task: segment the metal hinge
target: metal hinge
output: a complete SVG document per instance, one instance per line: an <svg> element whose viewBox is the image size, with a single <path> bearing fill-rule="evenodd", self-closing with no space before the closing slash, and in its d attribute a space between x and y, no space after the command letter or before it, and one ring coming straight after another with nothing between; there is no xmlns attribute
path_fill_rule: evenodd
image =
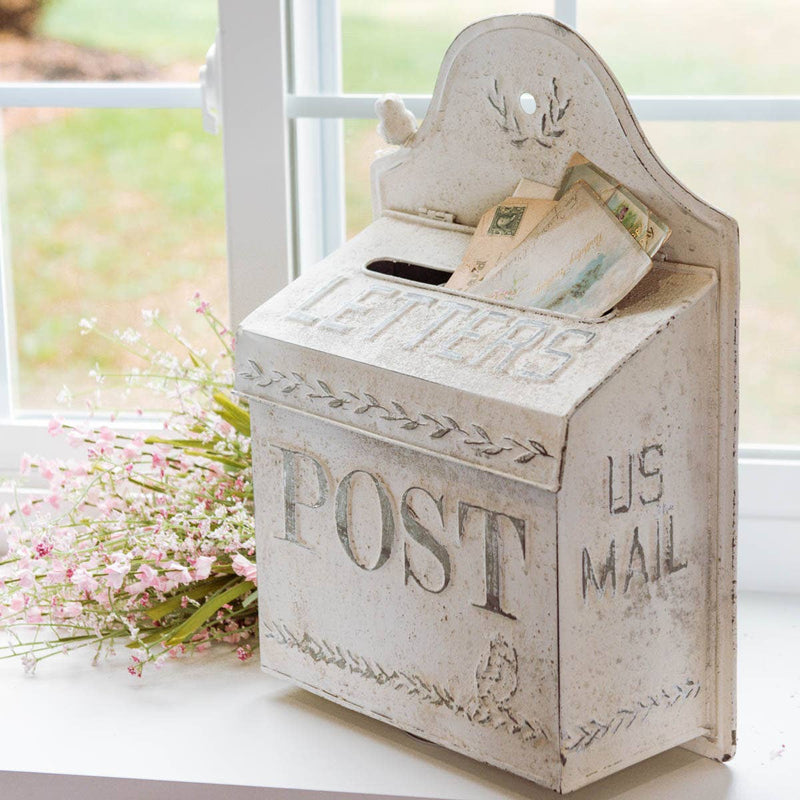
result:
<svg viewBox="0 0 800 800"><path fill-rule="evenodd" d="M435 220L452 224L455 220L455 214L449 212L424 208L418 208L415 215L428 219Z"/></svg>

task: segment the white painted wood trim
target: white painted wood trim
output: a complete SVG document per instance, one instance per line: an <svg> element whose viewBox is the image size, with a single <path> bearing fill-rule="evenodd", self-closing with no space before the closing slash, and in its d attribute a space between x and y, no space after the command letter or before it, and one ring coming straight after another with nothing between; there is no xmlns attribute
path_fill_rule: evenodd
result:
<svg viewBox="0 0 800 800"><path fill-rule="evenodd" d="M577 0L554 0L554 17L563 23L577 30Z"/></svg>
<svg viewBox="0 0 800 800"><path fill-rule="evenodd" d="M124 108L201 108L201 89L198 83L55 82L51 83L0 83L0 107ZM800 121L800 95L630 95L629 100L640 121L733 121L791 122ZM380 94L288 94L285 99L288 118L371 119L375 118L374 103ZM431 95L404 95L405 105L421 119L427 110Z"/></svg>
<svg viewBox="0 0 800 800"><path fill-rule="evenodd" d="M736 95L727 96L715 95L633 95L628 98L639 121L746 121L781 122L800 121L800 96ZM371 119L375 117L374 104L380 94L343 94L339 95L290 95L286 97L287 113L290 117L358 118ZM424 117L431 100L431 95L403 95L405 105L419 118Z"/></svg>
<svg viewBox="0 0 800 800"><path fill-rule="evenodd" d="M294 198L293 218L300 221L294 230L294 275L316 263L342 244L345 238L343 120L336 118L306 118L290 123ZM337 94L341 92L341 14L338 0L292 0L289 5L290 33L288 88L293 92L321 94Z"/></svg>
<svg viewBox="0 0 800 800"><path fill-rule="evenodd" d="M292 258L287 129L284 102L286 80L284 2L264 2L260 0L219 0L221 101L226 190L226 224L227 228L230 320L234 328L247 314L288 283Z"/></svg>
<svg viewBox="0 0 800 800"><path fill-rule="evenodd" d="M76 82L0 82L0 107L112 108L201 108L200 83L186 82Z"/></svg>

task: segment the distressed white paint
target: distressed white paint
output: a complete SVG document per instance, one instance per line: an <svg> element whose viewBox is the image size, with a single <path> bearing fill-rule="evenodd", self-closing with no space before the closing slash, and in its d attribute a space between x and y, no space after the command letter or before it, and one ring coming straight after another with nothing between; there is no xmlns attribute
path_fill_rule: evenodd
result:
<svg viewBox="0 0 800 800"><path fill-rule="evenodd" d="M548 18L521 15L489 19L465 30L447 52L428 115L416 135L372 166L376 222L248 317L237 338L237 389L252 398L263 666L333 700L564 792L680 743L723 761L734 747L735 332L738 284L737 224L697 199L668 174L647 145L618 86L591 48L574 33ZM610 316L596 322L484 301L422 282L375 272L375 262L407 262L446 272L458 265L479 212L511 193L520 176L553 184L576 149L627 184L670 224L674 232L664 259ZM525 119L514 103L527 90L543 111Z"/></svg>

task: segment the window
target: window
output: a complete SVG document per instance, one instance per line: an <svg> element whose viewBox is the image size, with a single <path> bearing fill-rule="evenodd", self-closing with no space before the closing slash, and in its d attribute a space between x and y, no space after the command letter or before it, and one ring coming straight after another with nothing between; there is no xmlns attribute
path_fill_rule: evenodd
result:
<svg viewBox="0 0 800 800"><path fill-rule="evenodd" d="M177 0L166 13L158 0L147 0L125 9L114 9L99 0L53 0L45 5L32 38L5 36L0 55L0 104L2 181L0 185L0 277L0 473L15 473L22 451L48 452L55 444L41 432L59 391L66 384L76 395L70 413L84 414L83 396L94 388L87 372L96 360L107 371L126 370L131 364L103 346L97 337L81 337L78 328L80 317L97 317L109 327L123 328L140 323L142 307L176 308L175 320L187 327L197 323L187 298L200 285L225 311L227 282L224 240L224 190L221 141L202 132L197 72L218 25L215 0ZM121 398L110 396L105 399L113 407Z"/></svg>
<svg viewBox="0 0 800 800"><path fill-rule="evenodd" d="M209 62L204 93L207 114L220 100L223 105L230 301L234 320L370 221L368 164L377 146L373 106L378 93L397 90L417 117L423 117L442 55L455 34L469 21L495 13L526 11L553 14L582 32L609 62L627 93L656 152L681 181L737 218L742 232L742 269L740 515L742 585L751 588L798 589L788 558L776 559L769 553L800 547L800 500L794 488L800 478L800 317L797 313L799 245L790 222L798 214L798 168L791 156L800 126L800 93L796 49L798 18L789 2L776 4L768 16L754 3L671 3L668 12L653 0L638 4L635 16L618 3L577 0L467 0L457 5L416 0L275 0L220 0L220 60ZM0 85L0 106L200 107L201 91L195 83L146 82L134 85ZM7 389L0 396L0 411L7 419L0 455L5 469L15 466L20 449L36 449L42 418L20 416L9 402L10 322L6 314L2 368ZM7 308L10 269L6 260L3 272Z"/></svg>

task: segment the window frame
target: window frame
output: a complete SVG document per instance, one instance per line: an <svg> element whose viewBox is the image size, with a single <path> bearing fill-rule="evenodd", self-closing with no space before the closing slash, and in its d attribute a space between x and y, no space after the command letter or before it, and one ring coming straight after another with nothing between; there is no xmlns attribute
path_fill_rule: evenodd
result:
<svg viewBox="0 0 800 800"><path fill-rule="evenodd" d="M234 325L262 301L343 242L345 220L342 119L374 119L375 94L344 94L341 90L340 8L338 0L218 0L219 30L216 47L211 49L202 83L53 82L0 83L0 107L203 109L206 121L221 115L227 124L223 127L230 315ZM796 445L743 444L739 450L740 586L760 590L800 592L800 578L791 567L800 557L800 443ZM14 474L22 452L33 451L56 456L54 441L46 435L47 415L19 412L13 405L14 329L10 285L5 176L0 162L0 477ZM638 95L628 98L641 121L800 121L800 96L740 95ZM554 0L553 16L578 30L578 0ZM431 96L405 95L406 106L419 117L424 116ZM321 221L298 232L299 211ZM116 423L121 430L133 429L130 421ZM238 55L225 61L225 51Z"/></svg>

